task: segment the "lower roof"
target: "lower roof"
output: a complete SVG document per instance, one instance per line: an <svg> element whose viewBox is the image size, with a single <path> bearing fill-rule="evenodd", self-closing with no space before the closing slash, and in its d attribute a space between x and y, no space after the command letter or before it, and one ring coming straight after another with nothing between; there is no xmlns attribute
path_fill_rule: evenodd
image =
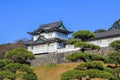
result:
<svg viewBox="0 0 120 80"><path fill-rule="evenodd" d="M95 40L108 38L116 37L120 36L120 30L111 30L113 31L108 31L104 32L96 33L96 36L90 39L90 41Z"/></svg>
<svg viewBox="0 0 120 80"><path fill-rule="evenodd" d="M65 39L57 38L52 38L44 40L41 40L41 38L38 38L36 41L30 40L26 42L25 41L25 45L36 45L49 43L58 42L66 42L66 40Z"/></svg>

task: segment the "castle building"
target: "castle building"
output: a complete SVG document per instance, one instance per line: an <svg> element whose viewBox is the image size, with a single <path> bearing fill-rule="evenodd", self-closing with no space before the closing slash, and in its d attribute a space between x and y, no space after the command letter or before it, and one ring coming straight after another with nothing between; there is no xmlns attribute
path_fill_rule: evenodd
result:
<svg viewBox="0 0 120 80"><path fill-rule="evenodd" d="M40 26L39 28L31 32L29 32L27 33L33 36L33 39L25 43L26 44L29 51L33 52L33 54L48 53L57 52L58 48L59 49L65 48L65 43L67 39L68 41L68 36L71 32L72 34L72 31L68 31L64 25L63 25L62 21L57 21L59 22L55 22L41 25Z"/></svg>
<svg viewBox="0 0 120 80"><path fill-rule="evenodd" d="M97 33L95 34L96 36L90 39L88 42L93 44L98 45L101 47L109 47L109 44L114 41L116 40L120 40L120 30L111 30L113 31L109 31Z"/></svg>
<svg viewBox="0 0 120 80"><path fill-rule="evenodd" d="M39 28L31 32L28 32L28 34L32 35L32 40L26 42L25 44L27 45L27 49L33 53L34 54L38 54L53 53L62 53L66 52L77 51L81 49L79 48L75 48L74 45L66 45L66 41L67 41L69 37L67 36L71 33L73 32L68 30L67 30L65 26L63 25L62 21L56 21L58 22L54 22L46 24L40 25ZM114 41L116 40L120 40L120 30L112 30L114 31L109 31L97 33L95 34L96 36L92 38L91 39L86 41L86 42L91 43L97 45L101 47L109 47L109 44Z"/></svg>

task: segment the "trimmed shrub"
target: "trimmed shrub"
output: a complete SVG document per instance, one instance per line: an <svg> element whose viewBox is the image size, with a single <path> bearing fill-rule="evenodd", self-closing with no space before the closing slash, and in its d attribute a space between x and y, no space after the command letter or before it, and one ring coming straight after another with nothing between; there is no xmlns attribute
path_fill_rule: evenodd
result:
<svg viewBox="0 0 120 80"><path fill-rule="evenodd" d="M112 68L106 67L105 66L104 71L111 73L112 75L113 73L114 72Z"/></svg>
<svg viewBox="0 0 120 80"><path fill-rule="evenodd" d="M36 75L34 74L25 74L23 78L23 80L38 80Z"/></svg>
<svg viewBox="0 0 120 80"><path fill-rule="evenodd" d="M66 72L61 75L61 80L68 80L77 79L81 79L81 78L86 76L85 72L84 71L76 70L70 70Z"/></svg>
<svg viewBox="0 0 120 80"><path fill-rule="evenodd" d="M101 62L93 61L91 62L89 62L83 63L77 66L75 69L80 70L95 69L101 70L105 69L104 68Z"/></svg>
<svg viewBox="0 0 120 80"><path fill-rule="evenodd" d="M109 79L113 78L112 74L108 72L104 71L96 70L91 69L93 70L87 70L85 71L86 75L89 75L91 79L92 78L98 78Z"/></svg>
<svg viewBox="0 0 120 80"><path fill-rule="evenodd" d="M67 42L67 44L72 44L82 41L79 39L68 39Z"/></svg>
<svg viewBox="0 0 120 80"><path fill-rule="evenodd" d="M116 40L112 42L112 44L111 42L109 46L112 47L117 51L119 51L120 49L120 40Z"/></svg>
<svg viewBox="0 0 120 80"><path fill-rule="evenodd" d="M86 62L90 57L92 55L90 54L78 52L74 52L74 53L67 55L66 58L67 60L74 61L81 60Z"/></svg>
<svg viewBox="0 0 120 80"><path fill-rule="evenodd" d="M91 56L91 60L95 60L104 61L106 59L101 55L92 54Z"/></svg>

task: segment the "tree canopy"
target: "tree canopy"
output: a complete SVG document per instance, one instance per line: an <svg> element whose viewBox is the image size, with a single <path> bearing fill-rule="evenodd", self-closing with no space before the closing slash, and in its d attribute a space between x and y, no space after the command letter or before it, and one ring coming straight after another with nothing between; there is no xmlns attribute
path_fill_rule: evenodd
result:
<svg viewBox="0 0 120 80"><path fill-rule="evenodd" d="M66 72L61 75L61 80L72 80L77 79L78 80L82 80L83 77L87 79L85 80L91 80L91 78L97 78L108 79L111 80L111 79L115 80L113 79L114 77L110 72L104 71L104 68L101 62L100 62L92 61L94 62L90 62L82 63L75 68L76 69L70 70Z"/></svg>
<svg viewBox="0 0 120 80"><path fill-rule="evenodd" d="M108 30L102 29L97 29L99 30L95 30L94 33L106 32Z"/></svg>
<svg viewBox="0 0 120 80"><path fill-rule="evenodd" d="M120 40L116 40L109 44L110 47L112 47L117 51L119 51L120 49Z"/></svg>
<svg viewBox="0 0 120 80"><path fill-rule="evenodd" d="M23 48L16 48L14 49L13 49L9 51L5 54L5 58L11 60L15 62L24 63L28 63L28 60L31 60L35 58L33 54L31 54L33 53Z"/></svg>
<svg viewBox="0 0 120 80"><path fill-rule="evenodd" d="M79 30L76 32L74 32L72 36L75 38L81 39L83 41L90 39L90 38L95 36L96 35L88 30Z"/></svg>
<svg viewBox="0 0 120 80"><path fill-rule="evenodd" d="M99 50L101 48L97 45L95 45L90 43L79 41L81 42L78 42L74 43L75 48L76 47L80 47L82 52L84 52L86 50L92 50L96 49Z"/></svg>
<svg viewBox="0 0 120 80"><path fill-rule="evenodd" d="M36 75L30 67L31 66L25 63L29 62L27 61L35 58L33 54L25 49L23 48L16 48L14 49L9 51L5 54L5 58L7 59L3 60L0 60L0 80L4 80L4 79L8 80L6 79L11 80L21 79L24 80L37 80L37 76Z"/></svg>
<svg viewBox="0 0 120 80"><path fill-rule="evenodd" d="M110 31L111 30L116 30L120 29L120 19L116 20L108 30Z"/></svg>

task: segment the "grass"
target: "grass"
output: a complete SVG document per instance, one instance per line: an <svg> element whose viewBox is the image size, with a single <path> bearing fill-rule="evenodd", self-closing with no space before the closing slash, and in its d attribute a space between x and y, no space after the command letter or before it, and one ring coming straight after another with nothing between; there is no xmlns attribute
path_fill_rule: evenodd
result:
<svg viewBox="0 0 120 80"><path fill-rule="evenodd" d="M60 75L66 71L68 70L72 70L74 68L81 63L79 62L75 63L69 63L57 64L53 64L45 65L34 67L34 70L37 75L39 80L60 80Z"/></svg>
<svg viewBox="0 0 120 80"><path fill-rule="evenodd" d="M76 62L74 63L68 63L56 64L52 64L39 66L33 67L34 71L37 75L39 80L60 80L60 78L61 74L67 71L67 70L71 70L77 66L78 65L82 63L83 62ZM97 78L93 79L90 80L107 80L105 79L100 79ZM102 64L105 66L107 66L107 64ZM83 80L85 80L84 78Z"/></svg>

